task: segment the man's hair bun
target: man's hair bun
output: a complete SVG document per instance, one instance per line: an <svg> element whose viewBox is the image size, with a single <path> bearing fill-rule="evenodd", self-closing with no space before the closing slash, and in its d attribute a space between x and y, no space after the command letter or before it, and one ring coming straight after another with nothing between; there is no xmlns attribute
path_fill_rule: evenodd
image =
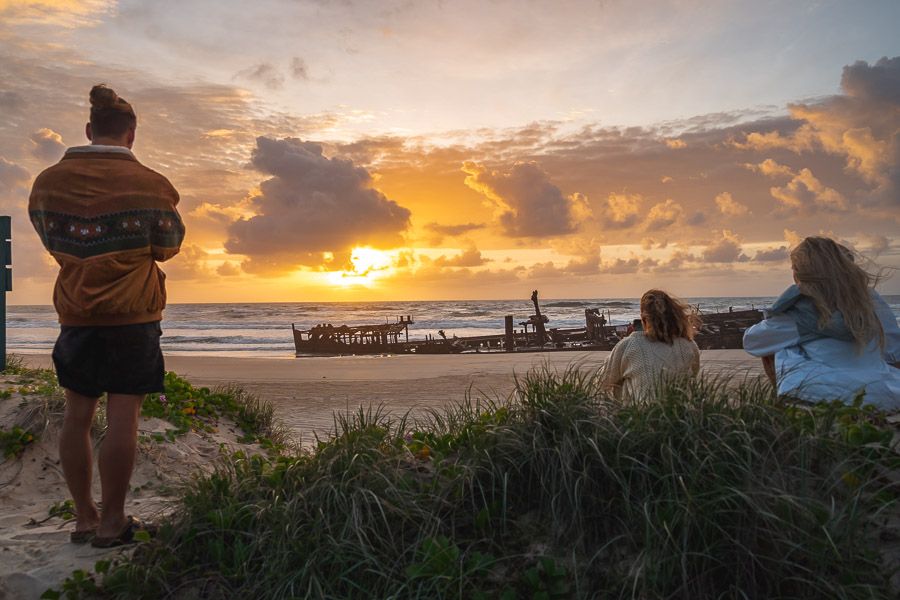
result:
<svg viewBox="0 0 900 600"><path fill-rule="evenodd" d="M114 90L108 87L104 84L98 84L93 87L90 92L90 102L93 109L114 108L120 101L120 99Z"/></svg>
<svg viewBox="0 0 900 600"><path fill-rule="evenodd" d="M91 105L90 114L90 121L93 134L100 137L113 136L119 136L125 133L128 129L136 127L136 116L132 106L125 100L117 95L115 91L104 84L99 84L92 87L89 97Z"/></svg>

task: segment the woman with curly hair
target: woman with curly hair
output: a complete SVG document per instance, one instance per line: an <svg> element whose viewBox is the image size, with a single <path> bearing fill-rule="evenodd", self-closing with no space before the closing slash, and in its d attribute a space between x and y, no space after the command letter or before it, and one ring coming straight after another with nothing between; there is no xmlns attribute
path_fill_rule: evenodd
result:
<svg viewBox="0 0 900 600"><path fill-rule="evenodd" d="M693 340L696 320L687 305L661 290L651 289L642 296L640 303L642 331L636 331L615 345L603 373L604 383L620 397L632 399L644 397L650 394L663 376L682 375L696 375L699 370L699 349Z"/></svg>
<svg viewBox="0 0 900 600"><path fill-rule="evenodd" d="M795 284L790 286L766 313L767 319L746 330L743 341L745 350L755 356L761 357L767 373L781 396L810 402L840 400L849 404L860 397L863 403L889 410L900 409L900 369L895 367L900 359L900 329L890 308L874 289L879 277L868 272L859 265L853 252L831 239L823 237L806 237L790 254Z"/></svg>

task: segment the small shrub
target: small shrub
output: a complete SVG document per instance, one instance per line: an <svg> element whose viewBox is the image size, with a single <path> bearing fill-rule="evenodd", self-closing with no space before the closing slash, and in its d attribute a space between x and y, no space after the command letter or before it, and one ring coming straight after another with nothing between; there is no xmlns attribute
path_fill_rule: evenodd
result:
<svg viewBox="0 0 900 600"><path fill-rule="evenodd" d="M173 372L166 372L165 377L165 392L161 394L150 394L142 404L142 415L146 417L157 417L172 423L176 428L163 434L154 434L150 436L157 442L169 441L189 431L214 432L221 418L226 417L234 421L244 433L239 441L243 443L258 443L273 451L284 448L287 443L287 434L275 424L273 407L236 386L229 386L213 391L206 387L195 387Z"/></svg>
<svg viewBox="0 0 900 600"><path fill-rule="evenodd" d="M18 426L14 426L11 430L4 430L0 429L0 448L5 459L17 457L23 453L26 447L34 442L35 436L33 433Z"/></svg>

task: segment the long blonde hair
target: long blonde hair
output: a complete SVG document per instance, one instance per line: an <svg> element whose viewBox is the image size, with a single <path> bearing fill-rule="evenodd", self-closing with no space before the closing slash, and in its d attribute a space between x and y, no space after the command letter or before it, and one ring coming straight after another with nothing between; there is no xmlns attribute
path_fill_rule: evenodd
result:
<svg viewBox="0 0 900 600"><path fill-rule="evenodd" d="M644 293L640 301L640 310L645 329L645 335L652 340L672 345L675 338L682 337L692 341L694 335L694 330L699 320L693 313L688 305L673 297L661 290L652 289Z"/></svg>
<svg viewBox="0 0 900 600"><path fill-rule="evenodd" d="M839 311L850 334L859 348L864 347L872 338L877 338L882 348L884 344L884 331L876 314L870 291L881 278L881 272L873 274L862 268L857 262L857 258L851 250L829 238L821 237L807 237L792 251L790 256L795 279L801 293L812 299L818 314L818 324L821 329L828 323L833 312Z"/></svg>

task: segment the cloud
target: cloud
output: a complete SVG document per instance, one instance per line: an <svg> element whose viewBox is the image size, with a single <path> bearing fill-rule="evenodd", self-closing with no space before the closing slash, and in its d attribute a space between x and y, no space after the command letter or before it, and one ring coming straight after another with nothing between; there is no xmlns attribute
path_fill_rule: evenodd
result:
<svg viewBox="0 0 900 600"><path fill-rule="evenodd" d="M30 179L30 175L28 171L22 167L5 159L4 157L0 156L0 192L9 192L18 187L23 187Z"/></svg>
<svg viewBox="0 0 900 600"><path fill-rule="evenodd" d="M744 166L748 169L772 178L779 177L792 177L794 173L792 169L773 160L768 158L757 164L746 163Z"/></svg>
<svg viewBox="0 0 900 600"><path fill-rule="evenodd" d="M709 263L724 263L745 262L750 259L743 253L739 239L730 230L723 230L719 239L712 242L706 246L701 255L703 261Z"/></svg>
<svg viewBox="0 0 900 600"><path fill-rule="evenodd" d="M889 104L893 104L900 101L900 57L889 58L883 57L872 66L864 61L858 61L852 65L844 67L841 82L841 86L850 97Z"/></svg>
<svg viewBox="0 0 900 600"><path fill-rule="evenodd" d="M789 248L796 247L804 238L796 231L788 229L784 229L783 232L785 241L788 243Z"/></svg>
<svg viewBox="0 0 900 600"><path fill-rule="evenodd" d="M180 252L170 261L166 262L163 268L168 278L175 280L200 280L208 278L212 275L212 271L207 264L210 254L196 244L187 243L182 245Z"/></svg>
<svg viewBox="0 0 900 600"><path fill-rule="evenodd" d="M655 247L659 249L665 249L668 245L668 240L664 240L660 241L651 237L641 239L641 247L645 250L650 250Z"/></svg>
<svg viewBox="0 0 900 600"><path fill-rule="evenodd" d="M603 263L601 267L602 272L606 274L628 274L635 273L642 270L649 270L659 266L659 261L651 258L642 258L633 256L627 259L619 258L613 261Z"/></svg>
<svg viewBox="0 0 900 600"><path fill-rule="evenodd" d="M707 216L705 212L701 211L695 211L684 219L685 224L691 226L698 226L704 224L707 220Z"/></svg>
<svg viewBox="0 0 900 600"><path fill-rule="evenodd" d="M235 77L258 82L273 90L283 88L284 80L284 76L275 66L270 63L260 63L238 72Z"/></svg>
<svg viewBox="0 0 900 600"><path fill-rule="evenodd" d="M0 90L0 110L7 114L17 112L25 107L26 104L23 96L15 91L4 90Z"/></svg>
<svg viewBox="0 0 900 600"><path fill-rule="evenodd" d="M301 57L292 57L290 64L290 70L291 76L295 79L307 81L310 78L306 62Z"/></svg>
<svg viewBox="0 0 900 600"><path fill-rule="evenodd" d="M112 13L116 6L118 0L13 0L11 1L0 1L0 20L10 25L28 25L59 26L67 28L71 28L96 25L107 15Z"/></svg>
<svg viewBox="0 0 900 600"><path fill-rule="evenodd" d="M46 162L50 162L58 160L64 152L66 147L60 134L48 128L43 128L31 134L30 139L32 143L31 154L39 159Z"/></svg>
<svg viewBox="0 0 900 600"><path fill-rule="evenodd" d="M660 272L669 272L683 269L686 263L691 263L696 261L697 257L693 254L685 250L675 250L670 254L668 259L663 263L658 265L655 271Z"/></svg>
<svg viewBox="0 0 900 600"><path fill-rule="evenodd" d="M446 225L433 222L425 224L424 228L430 232L437 234L441 236L453 237L461 235L484 228L486 224L480 223L470 223L451 225Z"/></svg>
<svg viewBox="0 0 900 600"><path fill-rule="evenodd" d="M564 269L565 273L571 275L583 276L595 274L601 272L601 261L599 251L598 253L573 258L569 260Z"/></svg>
<svg viewBox="0 0 900 600"><path fill-rule="evenodd" d="M550 181L548 175L534 162L518 162L506 171L489 170L480 164L466 161L462 169L466 174L465 185L482 194L494 204L497 210L499 222L504 233L511 237L548 237L570 234L577 230L581 221L591 215L585 197L577 193L565 197L559 188Z"/></svg>
<svg viewBox="0 0 900 600"><path fill-rule="evenodd" d="M863 243L860 249L873 258L877 258L882 254L890 249L891 245L891 241L887 236L879 235L864 234L860 236Z"/></svg>
<svg viewBox="0 0 900 600"><path fill-rule="evenodd" d="M474 267L481 266L491 261L483 256L480 251L473 247L452 257L447 257L443 255L434 260L434 265L438 267Z"/></svg>
<svg viewBox="0 0 900 600"><path fill-rule="evenodd" d="M671 149L682 149L687 147L687 143L681 139L666 139L665 142L667 147Z"/></svg>
<svg viewBox="0 0 900 600"><path fill-rule="evenodd" d="M667 199L666 201L653 206L648 213L644 226L647 231L656 231L668 228L676 222L682 215L684 211L681 205L671 199Z"/></svg>
<svg viewBox="0 0 900 600"><path fill-rule="evenodd" d="M716 196L714 200L719 210L723 215L737 217L745 216L749 214L749 210L748 207L735 200L730 192L722 192Z"/></svg>
<svg viewBox="0 0 900 600"><path fill-rule="evenodd" d="M630 195L613 193L608 196L605 209L602 214L602 223L605 227L614 229L629 228L635 225L639 218L640 205L641 199L639 195L633 194Z"/></svg>
<svg viewBox="0 0 900 600"><path fill-rule="evenodd" d="M259 137L250 162L257 169L273 176L261 183L259 193L250 200L255 216L240 218L229 226L225 247L228 252L246 256L250 260L242 266L247 271L286 271L301 265L320 266L324 264L324 253L330 253L336 257L337 268L343 267L353 246L369 245L378 248L395 247L402 242L402 234L409 227L410 212L372 187L373 181L368 171L346 159L325 157L321 144L294 138L278 139Z"/></svg>
<svg viewBox="0 0 900 600"><path fill-rule="evenodd" d="M847 201L841 193L834 189L826 186L817 178L813 174L809 168L803 168L796 172L788 167L769 158L757 164L744 164L745 168L762 174L771 178L781 178L790 177L791 179L786 185L771 187L770 194L781 204L777 214L787 215L791 214L810 215L820 210L835 212L843 212L849 209Z"/></svg>
<svg viewBox="0 0 900 600"><path fill-rule="evenodd" d="M753 258L753 261L760 262L777 262L787 260L789 257L789 252L787 246L779 246L781 247L765 249L757 251Z"/></svg>
<svg viewBox="0 0 900 600"><path fill-rule="evenodd" d="M822 184L808 168L802 168L799 173L794 174L792 180L784 186L770 188L770 193L781 205L781 210L789 214L794 213L804 215L810 215L819 210L838 212L846 211L848 207L845 199L839 192Z"/></svg>
<svg viewBox="0 0 900 600"><path fill-rule="evenodd" d="M900 57L883 58L871 65L863 60L844 67L841 84L844 94L831 96L814 103L790 105L791 117L800 125L792 132L751 133L746 135L744 144L738 143L738 147L757 150L783 148L798 153L811 153L821 148L826 153L844 157L846 169L862 178L870 186L868 199L892 205L900 204L900 82Z"/></svg>
<svg viewBox="0 0 900 600"><path fill-rule="evenodd" d="M239 265L233 262L228 261L223 263L216 269L216 273L221 276L228 277L233 277L241 275L242 271Z"/></svg>

